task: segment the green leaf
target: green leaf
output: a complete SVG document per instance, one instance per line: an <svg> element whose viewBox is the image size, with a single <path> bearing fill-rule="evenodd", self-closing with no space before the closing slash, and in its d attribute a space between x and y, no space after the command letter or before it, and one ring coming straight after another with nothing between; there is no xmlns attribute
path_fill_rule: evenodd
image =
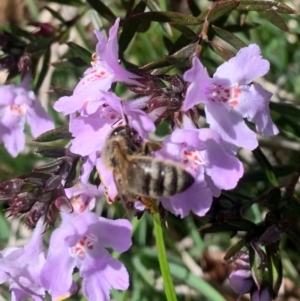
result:
<svg viewBox="0 0 300 301"><path fill-rule="evenodd" d="M78 181L80 175L81 169L82 166L84 162L82 157L78 155L78 156L73 159L72 167L71 168L66 179L64 186L64 188L70 188L74 186Z"/></svg>
<svg viewBox="0 0 300 301"><path fill-rule="evenodd" d="M268 263L269 278L271 282L272 288L276 296L278 295L278 292L282 282L283 274L281 257L279 253L278 244L274 243L266 247L266 251L268 258L267 264Z"/></svg>
<svg viewBox="0 0 300 301"><path fill-rule="evenodd" d="M115 22L116 18L116 17L112 11L111 11L109 7L108 7L100 0L86 0L90 5L93 9L94 9L102 16L107 20L113 23Z"/></svg>
<svg viewBox="0 0 300 301"><path fill-rule="evenodd" d="M47 6L43 8L50 12L51 15L58 20L63 24L67 23L66 22L59 12Z"/></svg>
<svg viewBox="0 0 300 301"><path fill-rule="evenodd" d="M297 14L297 11L296 11L285 4L279 2L271 1L267 1L247 0L242 0L237 8L238 10L251 11L260 11L273 10L279 13L293 14Z"/></svg>
<svg viewBox="0 0 300 301"><path fill-rule="evenodd" d="M187 3L191 12L192 12L193 16L199 16L201 12L200 9L197 4L194 0L190 0L188 1L187 2Z"/></svg>
<svg viewBox="0 0 300 301"><path fill-rule="evenodd" d="M270 10L268 11L258 11L258 14L262 17L267 20L272 24L282 30L286 32L289 32L289 29L282 18L278 15L278 13L272 10L270 12Z"/></svg>
<svg viewBox="0 0 300 301"><path fill-rule="evenodd" d="M286 232L287 235L293 244L297 247L299 253L300 251L300 239L299 241L300 234L300 230L294 227L290 228L288 228Z"/></svg>
<svg viewBox="0 0 300 301"><path fill-rule="evenodd" d="M58 3L60 4L73 6L77 7L81 7L85 4L79 0L45 0L43 1L48 2L52 3L50 2Z"/></svg>
<svg viewBox="0 0 300 301"><path fill-rule="evenodd" d="M134 269L135 269L143 279L150 287L154 287L155 283L155 278L149 273L149 269L144 266L140 259L139 255L137 255L133 257L132 261Z"/></svg>
<svg viewBox="0 0 300 301"><path fill-rule="evenodd" d="M240 179L240 183L248 183L261 181L267 179L266 176L265 172L261 170L254 170L248 172ZM275 175L277 177L281 177L286 176L293 173L294 172L296 167L291 165L281 165L279 166L274 166L272 167Z"/></svg>
<svg viewBox="0 0 300 301"><path fill-rule="evenodd" d="M197 40L198 39L198 35L192 30L188 27L183 25L176 24L172 24L170 25L179 31L186 37L189 39L193 40Z"/></svg>
<svg viewBox="0 0 300 301"><path fill-rule="evenodd" d="M154 12L149 12L137 14L132 16L132 18L136 18L142 20L154 21L159 22L174 22L175 24L184 25L195 25L202 24L204 20L201 20L195 17L181 13L164 11L165 12L159 11L152 11Z"/></svg>
<svg viewBox="0 0 300 301"><path fill-rule="evenodd" d="M261 263L260 250L261 252L263 251L259 249L257 250L252 249L254 248L249 248L249 256L250 262L251 272L253 279L256 284L257 288L260 289L263 281L263 268L261 267L262 261Z"/></svg>
<svg viewBox="0 0 300 301"><path fill-rule="evenodd" d="M60 87L56 87L52 86L50 91L48 91L49 96L50 95L54 94L57 98L64 96L71 96L73 93L74 92L70 90L65 88Z"/></svg>
<svg viewBox="0 0 300 301"><path fill-rule="evenodd" d="M41 70L40 70L38 78L35 85L34 91L37 92L41 86L46 75L48 71L49 67L50 56L51 56L50 48L48 48L45 53L43 60L43 62Z"/></svg>
<svg viewBox="0 0 300 301"><path fill-rule="evenodd" d="M272 185L276 187L280 185L279 184L276 176L271 165L268 160L259 147L256 148L256 149L252 151L253 154L256 159L260 165L271 185Z"/></svg>
<svg viewBox="0 0 300 301"><path fill-rule="evenodd" d="M67 58L54 62L51 63L51 66L53 66L57 68L59 68L68 69L66 68L72 69L82 67L89 67L92 59L90 58L89 64L81 58L77 56L69 58L68 58Z"/></svg>
<svg viewBox="0 0 300 301"><path fill-rule="evenodd" d="M231 225L223 223L217 224L216 223L210 224L208 223L203 226L199 228L199 232L203 234L210 233L228 232L233 232L237 230Z"/></svg>
<svg viewBox="0 0 300 301"><path fill-rule="evenodd" d="M77 44L73 42L67 42L66 44L83 60L88 63L90 63L92 59L91 57L92 55L88 50Z"/></svg>
<svg viewBox="0 0 300 301"><path fill-rule="evenodd" d="M207 41L208 46L217 54L221 57L226 60L228 60L234 56L235 55L231 52L225 49L221 46L211 41Z"/></svg>
<svg viewBox="0 0 300 301"><path fill-rule="evenodd" d="M65 156L66 152L66 149L62 147L48 146L41 146L36 149L35 153L39 154L44 157L53 158L57 158Z"/></svg>
<svg viewBox="0 0 300 301"><path fill-rule="evenodd" d="M209 300L218 301L226 301L226 299L212 286L203 279L193 274L185 268L183 266L170 262L170 270L173 277L179 279L195 290L200 293L204 296ZM198 300L202 300L201 298Z"/></svg>
<svg viewBox="0 0 300 301"><path fill-rule="evenodd" d="M166 253L165 245L164 240L161 220L160 213L158 212L154 212L153 214L154 228L156 243L158 257L160 268L164 282L164 289L166 294L167 300L168 301L177 301L176 293L171 275Z"/></svg>
<svg viewBox="0 0 300 301"><path fill-rule="evenodd" d="M236 36L230 32L228 31L213 25L212 26L213 30L217 35L218 36L226 42L231 45L238 50L242 48L248 46L243 41Z"/></svg>
<svg viewBox="0 0 300 301"><path fill-rule="evenodd" d="M175 53L169 56L167 56L167 60L172 64L178 68L185 68L189 66L190 64L190 58L195 52L197 45L198 47L198 42L196 42L188 45Z"/></svg>
<svg viewBox="0 0 300 301"><path fill-rule="evenodd" d="M224 257L224 260L227 261L237 254L246 244L247 242L245 238L241 238L238 242L233 245L226 253Z"/></svg>
<svg viewBox="0 0 300 301"><path fill-rule="evenodd" d="M212 22L216 20L222 16L227 15L233 10L237 7L238 7L240 3L239 1L235 1L229 0L231 1L215 2L216 4L209 12L207 16L207 20L210 22Z"/></svg>
<svg viewBox="0 0 300 301"><path fill-rule="evenodd" d="M60 127L53 130L50 130L42 134L35 139L34 140L34 141L41 142L48 142L55 141L61 139L70 139L72 138L72 134L68 131L68 128L63 126L64 127Z"/></svg>
<svg viewBox="0 0 300 301"><path fill-rule="evenodd" d="M10 229L9 224L3 213L1 213L0 216L0 241L5 242L9 239L10 235Z"/></svg>
<svg viewBox="0 0 300 301"><path fill-rule="evenodd" d="M133 18L132 19L130 15L124 26L121 34L119 40L119 56L123 58L123 52L125 51L136 32L141 22L141 20ZM147 1L140 1L133 10L132 15L137 14L145 11Z"/></svg>
<svg viewBox="0 0 300 301"><path fill-rule="evenodd" d="M174 65L179 68L181 68L186 67L190 65L189 60L190 56L194 53L198 43L193 43L183 48L175 53L171 55L167 55L154 61L143 66L141 69L153 69L165 67L172 65Z"/></svg>
<svg viewBox="0 0 300 301"><path fill-rule="evenodd" d="M270 102L270 109L281 114L282 115L286 115L290 117L293 116L299 118L300 116L300 108L295 106L294 104L280 103L278 103Z"/></svg>

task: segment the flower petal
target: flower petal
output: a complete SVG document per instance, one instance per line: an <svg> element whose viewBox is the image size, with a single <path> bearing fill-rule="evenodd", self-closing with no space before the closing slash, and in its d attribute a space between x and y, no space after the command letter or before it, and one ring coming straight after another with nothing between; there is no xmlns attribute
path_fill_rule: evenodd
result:
<svg viewBox="0 0 300 301"><path fill-rule="evenodd" d="M208 103L205 109L207 121L210 125L210 128L214 130L219 133L223 140L233 145L231 150L236 153L237 147L244 147L250 150L252 150L256 148L258 144L257 140L256 135L252 130L247 127L242 117L236 111L232 110L229 111L227 107L221 104L217 104L213 103L212 104Z"/></svg>
<svg viewBox="0 0 300 301"><path fill-rule="evenodd" d="M183 110L186 111L191 108L195 105L201 102L206 104L207 98L205 92L205 87L210 86L212 81L210 77L208 76L207 71L202 64L198 58L194 57L192 64L192 68L185 72L183 79L191 83L188 87L185 99L183 105Z"/></svg>
<svg viewBox="0 0 300 301"><path fill-rule="evenodd" d="M227 62L218 67L213 77L215 79L228 79L232 86L238 83L240 85L244 85L248 84L257 78L264 75L268 72L270 65L268 61L262 58L260 49L257 44L252 44L247 47L240 49L236 56L232 58Z"/></svg>

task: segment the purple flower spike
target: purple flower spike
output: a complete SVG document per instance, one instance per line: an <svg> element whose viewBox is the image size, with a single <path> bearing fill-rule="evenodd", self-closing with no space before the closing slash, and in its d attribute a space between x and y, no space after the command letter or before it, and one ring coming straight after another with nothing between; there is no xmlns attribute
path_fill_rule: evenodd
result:
<svg viewBox="0 0 300 301"><path fill-rule="evenodd" d="M9 288L12 294L12 300L17 301L22 301L28 298L38 301L44 300L45 295L45 291L41 284L39 279L41 270L45 262L45 256L42 250L42 234L44 230L43 221L39 220L31 238L28 244L21 248L8 248L0 252L0 284L1 284L7 281L11 284Z"/></svg>
<svg viewBox="0 0 300 301"><path fill-rule="evenodd" d="M32 135L36 137L44 132L54 128L54 123L42 107L34 92L29 90L30 78L28 74L19 86L12 85L8 85L0 87L0 142L3 142L5 147L11 156L15 157L25 148L25 138L24 129L26 120L30 126Z"/></svg>
<svg viewBox="0 0 300 301"><path fill-rule="evenodd" d="M254 123L258 132L266 136L276 135L278 131L270 116L269 107L269 101L272 94L266 91L258 84L250 84L256 78L265 75L269 69L269 62L261 57L261 51L257 45L253 44L241 49L236 56L220 66L212 78L209 77L205 69L198 58L193 58L193 67L184 74L184 79L190 83L183 106L183 110L185 111L200 103L205 104L205 109L207 121L212 129L219 133L225 141L236 146L231 150L236 151L238 147L243 147L252 150L258 146L256 135L245 123L243 117Z"/></svg>
<svg viewBox="0 0 300 301"><path fill-rule="evenodd" d="M120 253L128 250L131 245L131 225L128 221L123 219L115 220L110 220L100 217L90 212L86 212L72 219L66 219L59 228L54 231L51 237L48 255L46 263L43 268L41 276L41 281L44 287L48 290L52 297L58 298L72 294L74 286L72 276L73 268L78 267L80 276L83 278L83 291L85 296L91 301L108 301L110 290L115 289L126 290L129 285L129 276L123 264L111 256L107 249L112 249Z"/></svg>

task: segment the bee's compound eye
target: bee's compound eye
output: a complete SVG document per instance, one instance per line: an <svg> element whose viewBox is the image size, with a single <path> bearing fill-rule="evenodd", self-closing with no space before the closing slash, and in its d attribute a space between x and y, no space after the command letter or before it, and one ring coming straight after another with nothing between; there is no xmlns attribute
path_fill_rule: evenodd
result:
<svg viewBox="0 0 300 301"><path fill-rule="evenodd" d="M126 130L124 126L120 126L116 128L116 130L115 128L111 134L111 136L116 136L121 134L125 132L125 130Z"/></svg>

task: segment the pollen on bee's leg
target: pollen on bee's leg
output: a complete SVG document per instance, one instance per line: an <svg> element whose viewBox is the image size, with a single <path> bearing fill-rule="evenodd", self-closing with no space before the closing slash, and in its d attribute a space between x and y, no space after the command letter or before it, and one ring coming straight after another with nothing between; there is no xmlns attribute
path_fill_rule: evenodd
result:
<svg viewBox="0 0 300 301"><path fill-rule="evenodd" d="M156 205L154 200L147 197L140 197L140 200L143 205L148 209L151 214L157 211L156 209Z"/></svg>

